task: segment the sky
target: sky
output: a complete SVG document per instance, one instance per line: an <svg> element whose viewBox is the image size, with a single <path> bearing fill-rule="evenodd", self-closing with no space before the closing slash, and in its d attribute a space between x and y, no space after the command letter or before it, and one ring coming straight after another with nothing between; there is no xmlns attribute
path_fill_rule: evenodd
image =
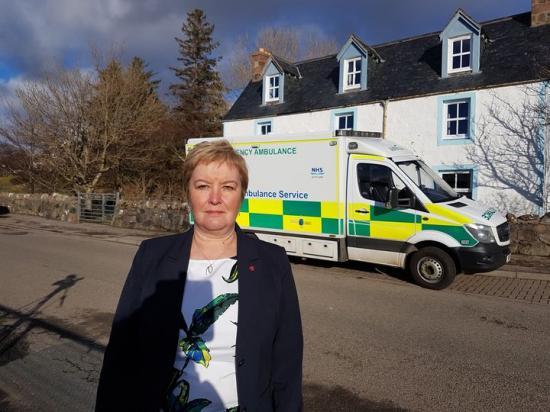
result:
<svg viewBox="0 0 550 412"><path fill-rule="evenodd" d="M89 70L94 66L90 49L95 48L105 55L113 52L128 61L135 55L145 60L161 82L161 92L165 93L168 85L176 80L169 68L177 65L178 49L174 37L181 37L181 27L188 11L199 7L205 11L207 20L215 25L214 38L221 43L215 54L222 57L220 68L222 72L232 52L232 46L238 37L246 35L252 40L260 29L267 26L290 26L312 29L335 40L342 46L350 34L354 33L371 45L442 30L457 9L461 8L475 20L481 22L529 11L532 0L280 0L276 2L261 0L0 0L0 97L9 97L23 81L39 79L48 68L61 65L70 68Z"/></svg>

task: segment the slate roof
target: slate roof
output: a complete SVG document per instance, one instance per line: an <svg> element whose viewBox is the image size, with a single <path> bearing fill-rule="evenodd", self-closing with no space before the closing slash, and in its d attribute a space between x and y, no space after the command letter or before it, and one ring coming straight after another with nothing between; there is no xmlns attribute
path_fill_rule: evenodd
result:
<svg viewBox="0 0 550 412"><path fill-rule="evenodd" d="M250 82L225 116L224 120L235 120L273 116L363 104L389 99L399 99L492 87L538 80L541 76L540 71L542 67L550 67L550 24L532 28L530 24L530 12L498 20L482 23L480 73L441 78L441 45L438 32L371 47L383 58L381 63L369 56L367 90L338 94L339 66L335 55L297 63L292 66L298 67L301 78L285 76L284 103L262 105L262 81Z"/></svg>
<svg viewBox="0 0 550 412"><path fill-rule="evenodd" d="M293 64L278 56L272 54L271 59L271 60L278 69L281 72L285 73L290 74L295 77L300 77L300 73L296 65Z"/></svg>

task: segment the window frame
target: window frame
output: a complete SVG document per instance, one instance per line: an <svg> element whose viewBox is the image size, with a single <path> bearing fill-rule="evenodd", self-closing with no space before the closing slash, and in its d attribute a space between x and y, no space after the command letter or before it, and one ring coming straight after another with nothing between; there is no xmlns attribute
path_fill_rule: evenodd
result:
<svg viewBox="0 0 550 412"><path fill-rule="evenodd" d="M451 38L448 39L448 46L447 67L447 71L449 74L456 73L471 71L473 70L473 57L472 48L473 44L472 35L468 34L469 35L463 35ZM462 57L465 55L469 55L469 65L466 67L453 68L453 58L459 56L462 64ZM462 52L462 41L469 40L470 45L469 52ZM459 53L454 53L454 43L460 40L460 48L461 48Z"/></svg>
<svg viewBox="0 0 550 412"><path fill-rule="evenodd" d="M262 136L266 136L272 133L273 129L272 122L271 120L267 121L260 121L256 123L256 134ZM263 128L265 127L269 127L269 132L265 133L263 133Z"/></svg>
<svg viewBox="0 0 550 412"><path fill-rule="evenodd" d="M468 168L461 168L457 169L439 170L438 169L438 173L445 181L457 194L461 194L465 195L471 199L474 199L474 180L475 170ZM457 180L458 174L469 174L469 189L467 190L457 187ZM455 181L454 185L449 184L449 182L442 176L445 174L453 174L455 177Z"/></svg>
<svg viewBox="0 0 550 412"><path fill-rule="evenodd" d="M443 129L442 134L442 139L447 140L456 140L469 139L471 134L470 126L472 113L471 112L471 99L466 98L460 99L450 100L443 102L444 120L442 125ZM450 121L457 121L457 134L448 134L448 125ZM468 112L467 117L460 117L459 105L465 103L468 105ZM467 127L467 131L463 134L458 134L458 122L466 120ZM457 105L456 114L457 112L457 117L449 119L449 105Z"/></svg>
<svg viewBox="0 0 550 412"><path fill-rule="evenodd" d="M341 113L335 114L335 130L355 130L355 113L353 112L345 112ZM352 126L351 128L347 127L343 129L339 127L340 122L340 118L341 118L344 117L347 119L351 116L352 122ZM346 120L346 126L348 121Z"/></svg>
<svg viewBox="0 0 550 412"><path fill-rule="evenodd" d="M344 65L343 88L344 91L349 90L361 89L361 79L363 67L362 60L362 56L352 58L344 60ZM358 74L359 76L359 82L351 85L348 84L348 78L351 74L354 80ZM349 69L349 63L353 63L354 71L350 72ZM361 62L361 68L357 71L357 61Z"/></svg>
<svg viewBox="0 0 550 412"><path fill-rule="evenodd" d="M270 75L266 76L266 83L265 102L275 102L280 100L280 87L281 83L280 74L276 74L274 75ZM277 91L277 97L270 97L270 93L272 89ZM271 79L275 79L276 78L277 80L277 85L271 86Z"/></svg>

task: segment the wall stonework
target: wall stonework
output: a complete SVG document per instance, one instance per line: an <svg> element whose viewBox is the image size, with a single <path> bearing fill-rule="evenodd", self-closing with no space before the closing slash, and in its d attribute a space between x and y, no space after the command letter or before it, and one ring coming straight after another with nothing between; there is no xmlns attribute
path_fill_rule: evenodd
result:
<svg viewBox="0 0 550 412"><path fill-rule="evenodd" d="M145 201L119 200L111 226L156 231L180 232L188 228L188 211L187 204L183 202L149 200ZM78 224L77 197L58 194L28 194L0 193L0 207L7 207L10 213L36 216Z"/></svg>
<svg viewBox="0 0 550 412"><path fill-rule="evenodd" d="M160 231L181 232L189 227L188 218L188 210L186 202L151 200L120 200L118 204L112 225L117 227Z"/></svg>
<svg viewBox="0 0 550 412"><path fill-rule="evenodd" d="M529 216L515 218L511 217L511 248L512 254L518 255L550 257L550 212L541 218Z"/></svg>
<svg viewBox="0 0 550 412"><path fill-rule="evenodd" d="M77 201L76 197L59 194L32 194L10 193L0 193L0 206L4 206L8 208L11 213L38 216L50 219L64 221L74 223L78 223L77 206Z"/></svg>

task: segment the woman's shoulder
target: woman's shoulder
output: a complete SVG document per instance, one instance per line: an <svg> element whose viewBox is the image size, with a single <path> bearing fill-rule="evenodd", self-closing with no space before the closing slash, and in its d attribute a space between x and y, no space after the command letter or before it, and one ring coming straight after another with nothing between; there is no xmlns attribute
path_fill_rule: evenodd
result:
<svg viewBox="0 0 550 412"><path fill-rule="evenodd" d="M156 255L171 251L175 248L182 247L187 240L188 231L182 233L174 234L155 237L142 241L140 245L140 249L148 254L152 253Z"/></svg>

